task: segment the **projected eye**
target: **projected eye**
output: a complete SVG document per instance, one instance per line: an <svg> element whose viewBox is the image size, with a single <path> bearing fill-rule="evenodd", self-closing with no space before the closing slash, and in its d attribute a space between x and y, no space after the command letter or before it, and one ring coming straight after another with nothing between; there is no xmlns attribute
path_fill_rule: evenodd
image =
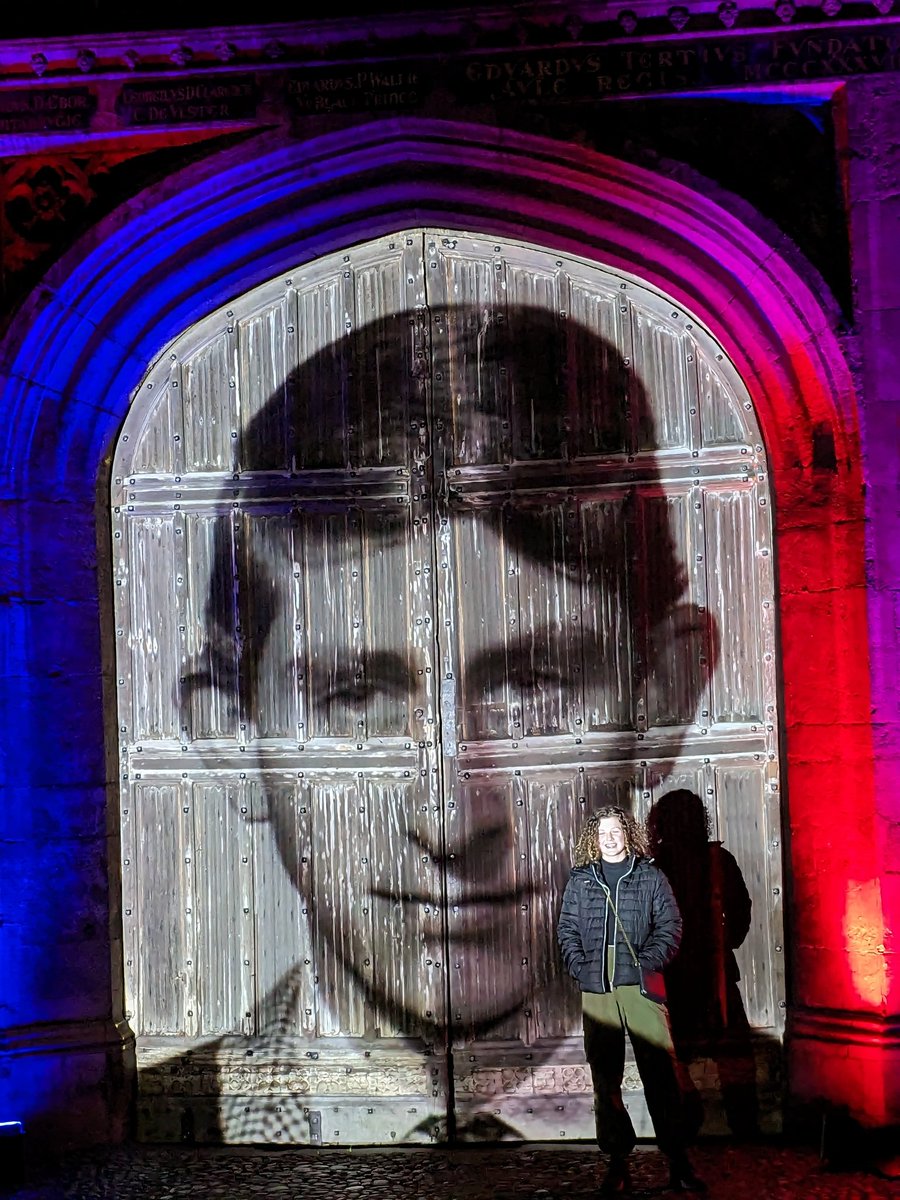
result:
<svg viewBox="0 0 900 1200"><path fill-rule="evenodd" d="M567 675L553 668L535 668L522 670L511 678L511 682L525 691L537 692L544 691L557 691L570 686L571 680Z"/></svg>
<svg viewBox="0 0 900 1200"><path fill-rule="evenodd" d="M365 684L356 684L330 689L319 697L319 703L329 712L340 710L349 711L365 707L367 703L382 689Z"/></svg>
<svg viewBox="0 0 900 1200"><path fill-rule="evenodd" d="M231 660L220 658L207 650L206 654L192 665L194 669L180 679L178 701L181 713L186 720L193 710L208 713L217 710L219 715L218 720L231 725L238 721L240 706L239 677Z"/></svg>
<svg viewBox="0 0 900 1200"><path fill-rule="evenodd" d="M322 679L314 701L320 709L330 715L357 713L368 708L377 698L407 699L414 686L408 663L400 656L391 652L382 651L371 654L366 660L364 673L357 669L358 663L338 662L339 669L326 680ZM347 669L341 670L340 665L345 665Z"/></svg>

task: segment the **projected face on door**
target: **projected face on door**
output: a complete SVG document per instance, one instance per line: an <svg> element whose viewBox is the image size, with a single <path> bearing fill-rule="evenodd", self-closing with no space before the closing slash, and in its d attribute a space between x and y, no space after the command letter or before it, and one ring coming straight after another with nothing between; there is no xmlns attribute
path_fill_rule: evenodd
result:
<svg viewBox="0 0 900 1200"><path fill-rule="evenodd" d="M679 755L678 726L689 724L710 662L709 632L686 601L678 537L652 449L652 418L643 387L616 350L597 333L539 309L508 307L503 314L463 306L390 316L315 350L258 409L242 434L254 483L235 487L241 520L217 548L207 607L210 635L203 673L237 708L282 864L305 903L316 957L308 966L342 1030L370 1027L432 1037L436 1029L512 1031L523 1012L535 1012L561 975L554 934L557 901L569 871L572 840L586 812L609 800L629 803L638 740L657 732L653 753L662 763ZM287 772L267 752L270 738L293 738L304 765ZM293 445L273 444L270 431L285 427Z"/></svg>

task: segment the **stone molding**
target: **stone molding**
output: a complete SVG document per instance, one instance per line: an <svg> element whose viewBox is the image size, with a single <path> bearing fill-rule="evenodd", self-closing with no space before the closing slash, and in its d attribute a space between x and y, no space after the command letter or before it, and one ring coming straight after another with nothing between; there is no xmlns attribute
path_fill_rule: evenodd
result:
<svg viewBox="0 0 900 1200"><path fill-rule="evenodd" d="M782 0L764 4L754 0L691 0L690 4L672 5L666 0L618 0L614 3L561 3L538 0L528 6L490 5L374 15L308 19L304 21L119 33L76 34L60 37L18 36L0 41L0 73L6 82L31 79L82 79L103 74L139 75L151 71L176 75L189 71L308 64L317 65L346 58L377 59L431 41L436 58L481 46L493 51L545 46L561 47L647 39L689 42L691 38L794 30L825 35L845 29L890 26L900 9L895 0L872 0L864 4L844 4L839 0L819 0L811 5Z"/></svg>
<svg viewBox="0 0 900 1200"><path fill-rule="evenodd" d="M833 1009L814 1009L798 1005L790 1011L787 1035L789 1040L801 1040L814 1041L844 1046L856 1046L879 1049L891 1053L900 1052L900 1014L882 1014Z"/></svg>
<svg viewBox="0 0 900 1200"><path fill-rule="evenodd" d="M0 1055L12 1057L19 1055L63 1055L77 1053L96 1053L112 1049L119 1050L133 1042L133 1035L125 1022L108 1019L72 1020L8 1027L0 1032Z"/></svg>

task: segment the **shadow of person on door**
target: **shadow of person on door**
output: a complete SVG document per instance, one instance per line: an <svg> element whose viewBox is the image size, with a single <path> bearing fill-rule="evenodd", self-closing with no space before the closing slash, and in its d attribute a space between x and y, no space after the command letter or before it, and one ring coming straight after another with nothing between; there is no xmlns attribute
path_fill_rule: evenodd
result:
<svg viewBox="0 0 900 1200"><path fill-rule="evenodd" d="M711 839L710 817L700 796L686 788L664 793L652 806L647 821L651 854L670 881L682 915L683 931L679 954L666 970L668 1002L676 1054L682 1062L706 1055L716 1063L725 1117L733 1134L744 1139L759 1135L759 1110L753 1042L740 988L741 975L734 951L747 939L752 915L751 898L737 861L721 842ZM696 1131L702 1121L697 1092L691 1091L689 1111Z"/></svg>

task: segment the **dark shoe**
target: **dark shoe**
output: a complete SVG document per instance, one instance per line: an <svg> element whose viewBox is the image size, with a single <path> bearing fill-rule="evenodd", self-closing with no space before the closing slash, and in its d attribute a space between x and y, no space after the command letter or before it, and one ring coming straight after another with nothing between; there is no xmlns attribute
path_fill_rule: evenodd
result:
<svg viewBox="0 0 900 1200"><path fill-rule="evenodd" d="M695 1172L689 1161L685 1158L671 1161L670 1168L669 1191L682 1192L706 1193L708 1189L707 1185Z"/></svg>
<svg viewBox="0 0 900 1200"><path fill-rule="evenodd" d="M600 1188L600 1196L627 1195L632 1195L632 1189L630 1173L625 1159L613 1157L610 1161L606 1174Z"/></svg>

